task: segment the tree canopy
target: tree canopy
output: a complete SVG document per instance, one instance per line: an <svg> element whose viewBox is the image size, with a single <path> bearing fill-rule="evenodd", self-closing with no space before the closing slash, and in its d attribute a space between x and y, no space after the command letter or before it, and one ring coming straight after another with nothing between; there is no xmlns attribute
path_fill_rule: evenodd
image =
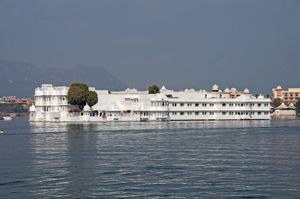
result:
<svg viewBox="0 0 300 199"><path fill-rule="evenodd" d="M158 86L154 84L152 86L151 84L148 88L148 93L151 94L155 94L160 92L160 90Z"/></svg>
<svg viewBox="0 0 300 199"><path fill-rule="evenodd" d="M275 108L281 105L281 103L282 103L280 98L276 98L272 100L271 105L274 109Z"/></svg>
<svg viewBox="0 0 300 199"><path fill-rule="evenodd" d="M86 96L86 100L87 104L91 107L95 105L98 101L98 97L96 92L94 91L88 91Z"/></svg>
<svg viewBox="0 0 300 199"><path fill-rule="evenodd" d="M67 99L69 104L78 106L80 110L83 110L84 106L88 103L89 106L91 106L95 105L98 101L97 93L94 91L89 91L89 86L83 83L76 82L76 83L71 84L69 89ZM91 94L92 93L94 94Z"/></svg>

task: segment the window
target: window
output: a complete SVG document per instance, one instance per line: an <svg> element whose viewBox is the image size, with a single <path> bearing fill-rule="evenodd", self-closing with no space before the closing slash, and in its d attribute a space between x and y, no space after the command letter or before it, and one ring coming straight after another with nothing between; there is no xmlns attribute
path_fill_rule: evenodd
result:
<svg viewBox="0 0 300 199"><path fill-rule="evenodd" d="M206 107L206 104L202 104L203 107Z"/></svg>
<svg viewBox="0 0 300 199"><path fill-rule="evenodd" d="M214 115L214 112L210 112L210 115Z"/></svg>
<svg viewBox="0 0 300 199"><path fill-rule="evenodd" d="M210 107L213 107L214 105L215 104L210 104Z"/></svg>
<svg viewBox="0 0 300 199"><path fill-rule="evenodd" d="M199 105L199 103L196 103L195 106L198 107Z"/></svg>
<svg viewBox="0 0 300 199"><path fill-rule="evenodd" d="M180 112L180 115L184 115L184 112Z"/></svg>
<svg viewBox="0 0 300 199"><path fill-rule="evenodd" d="M225 107L226 105L226 103L223 103L222 106Z"/></svg>
<svg viewBox="0 0 300 199"><path fill-rule="evenodd" d="M222 115L226 115L226 112L222 112Z"/></svg>
<svg viewBox="0 0 300 199"><path fill-rule="evenodd" d="M261 112L258 112L258 115L261 115Z"/></svg>
<svg viewBox="0 0 300 199"><path fill-rule="evenodd" d="M199 112L195 112L195 115L199 115Z"/></svg>
<svg viewBox="0 0 300 199"><path fill-rule="evenodd" d="M262 105L259 103L256 105L259 107Z"/></svg>
<svg viewBox="0 0 300 199"><path fill-rule="evenodd" d="M206 115L206 112L202 112L202 115Z"/></svg>
<svg viewBox="0 0 300 199"><path fill-rule="evenodd" d="M184 103L180 103L181 108L183 105L184 107Z"/></svg>

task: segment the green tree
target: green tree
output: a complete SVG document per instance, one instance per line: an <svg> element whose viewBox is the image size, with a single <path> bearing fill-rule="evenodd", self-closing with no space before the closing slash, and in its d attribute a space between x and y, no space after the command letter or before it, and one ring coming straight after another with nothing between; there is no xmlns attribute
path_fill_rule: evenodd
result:
<svg viewBox="0 0 300 199"><path fill-rule="evenodd" d="M86 96L86 100L87 104L91 107L95 105L98 101L98 97L96 92L94 91L88 91Z"/></svg>
<svg viewBox="0 0 300 199"><path fill-rule="evenodd" d="M282 103L280 98L276 98L272 100L271 105L274 109L275 108L281 105L281 103Z"/></svg>
<svg viewBox="0 0 300 199"><path fill-rule="evenodd" d="M160 92L160 90L158 86L154 84L148 87L148 93L151 94L155 94Z"/></svg>
<svg viewBox="0 0 300 199"><path fill-rule="evenodd" d="M297 116L300 116L300 99L299 97L295 105L296 109Z"/></svg>
<svg viewBox="0 0 300 199"><path fill-rule="evenodd" d="M83 110L83 109L86 104L86 98L88 91L88 86L85 84L76 82L76 83L71 84L70 89L69 87L67 99L69 104L74 105L78 105L79 109Z"/></svg>

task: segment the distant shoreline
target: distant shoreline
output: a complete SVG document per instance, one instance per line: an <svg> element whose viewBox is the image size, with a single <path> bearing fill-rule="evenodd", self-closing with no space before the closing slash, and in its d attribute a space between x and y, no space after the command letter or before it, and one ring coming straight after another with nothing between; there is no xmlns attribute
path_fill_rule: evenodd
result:
<svg viewBox="0 0 300 199"><path fill-rule="evenodd" d="M0 106L0 117L6 116L10 116L14 117L17 116L21 116L28 115L29 111L29 105L22 103L1 103Z"/></svg>

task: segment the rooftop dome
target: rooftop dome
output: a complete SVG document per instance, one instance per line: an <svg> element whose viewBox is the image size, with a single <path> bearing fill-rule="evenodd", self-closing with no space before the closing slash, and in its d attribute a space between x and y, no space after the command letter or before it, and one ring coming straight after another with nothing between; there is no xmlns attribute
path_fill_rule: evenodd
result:
<svg viewBox="0 0 300 199"><path fill-rule="evenodd" d="M216 84L215 83L212 87L212 91L214 91L218 92L219 90L219 86Z"/></svg>
<svg viewBox="0 0 300 199"><path fill-rule="evenodd" d="M260 99L264 99L264 96L260 94L257 98Z"/></svg>
<svg viewBox="0 0 300 199"><path fill-rule="evenodd" d="M230 91L230 89L229 88L225 88L224 93L229 93Z"/></svg>
<svg viewBox="0 0 300 199"><path fill-rule="evenodd" d="M279 84L276 88L278 90L282 90L282 88Z"/></svg>
<svg viewBox="0 0 300 199"><path fill-rule="evenodd" d="M236 88L232 88L231 87L230 92L237 92L237 89Z"/></svg>
<svg viewBox="0 0 300 199"><path fill-rule="evenodd" d="M250 93L249 89L245 88L243 92L245 94L250 94Z"/></svg>
<svg viewBox="0 0 300 199"><path fill-rule="evenodd" d="M86 104L84 107L83 111L90 111L90 107Z"/></svg>
<svg viewBox="0 0 300 199"><path fill-rule="evenodd" d="M165 86L162 86L160 90L161 91L166 91L167 90Z"/></svg>
<svg viewBox="0 0 300 199"><path fill-rule="evenodd" d="M290 103L289 106L289 108L295 108L295 105L292 103Z"/></svg>
<svg viewBox="0 0 300 199"><path fill-rule="evenodd" d="M283 109L288 108L283 102L281 105L277 107L279 109Z"/></svg>
<svg viewBox="0 0 300 199"><path fill-rule="evenodd" d="M30 112L34 112L35 110L35 105L31 105L33 106L30 106L29 110Z"/></svg>

